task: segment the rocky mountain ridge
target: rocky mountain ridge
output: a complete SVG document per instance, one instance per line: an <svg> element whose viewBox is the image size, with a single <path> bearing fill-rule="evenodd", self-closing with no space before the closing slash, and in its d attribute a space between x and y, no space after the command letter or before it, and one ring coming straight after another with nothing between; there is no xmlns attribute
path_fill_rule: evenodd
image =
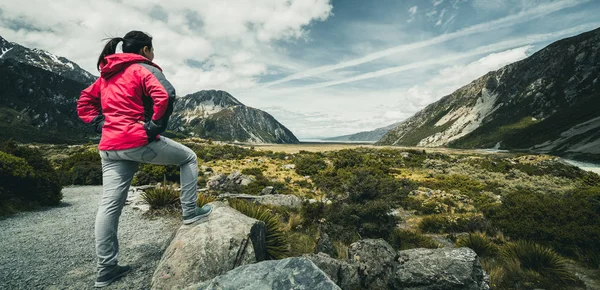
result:
<svg viewBox="0 0 600 290"><path fill-rule="evenodd" d="M369 131L364 131L352 134L345 135L328 138L323 139L329 141L353 141L357 142L361 141L370 142L374 142L379 140L388 132L398 126L400 122L383 127L379 128Z"/></svg>
<svg viewBox="0 0 600 290"><path fill-rule="evenodd" d="M175 132L223 141L234 141L256 143L295 143L299 142L292 132L280 123L276 119L266 112L246 106L228 93L223 91L213 90L204 90L179 98L176 102L170 128Z"/></svg>
<svg viewBox="0 0 600 290"><path fill-rule="evenodd" d="M600 141L600 113L596 109L600 103L600 54L600 28L579 35L561 40L551 44L525 59L487 74L423 109L391 130L378 141L378 145L393 145L430 147L445 146L461 148L483 148L518 149L555 154L587 156L600 153L597 146Z"/></svg>

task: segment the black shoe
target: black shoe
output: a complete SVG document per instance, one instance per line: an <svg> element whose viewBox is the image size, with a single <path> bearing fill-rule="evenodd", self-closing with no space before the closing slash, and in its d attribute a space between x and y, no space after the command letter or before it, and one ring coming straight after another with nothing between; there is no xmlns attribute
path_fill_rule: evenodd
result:
<svg viewBox="0 0 600 290"><path fill-rule="evenodd" d="M125 275L131 271L131 267L127 265L125 266L117 266L112 271L97 278L94 287L99 288L107 286L121 277L125 276Z"/></svg>

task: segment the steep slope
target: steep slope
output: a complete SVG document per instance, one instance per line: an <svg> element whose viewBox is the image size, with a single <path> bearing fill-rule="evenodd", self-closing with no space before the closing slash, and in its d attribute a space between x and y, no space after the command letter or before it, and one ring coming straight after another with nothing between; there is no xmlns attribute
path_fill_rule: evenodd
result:
<svg viewBox="0 0 600 290"><path fill-rule="evenodd" d="M175 105L169 128L175 132L223 141L234 141L258 143L295 143L299 142L292 132L267 113L260 110L248 107L226 92L214 90L208 90L190 94L178 99Z"/></svg>
<svg viewBox="0 0 600 290"><path fill-rule="evenodd" d="M65 143L84 142L86 135L90 133L76 115L76 101L81 91L95 80L94 76L82 69L74 63L66 59L41 50L29 49L18 44L9 42L0 37L0 121L1 139L11 138L23 142L39 142Z"/></svg>
<svg viewBox="0 0 600 290"><path fill-rule="evenodd" d="M69 143L85 141L85 134L89 132L79 119L75 110L76 101L79 94L87 85L36 67L21 63L13 59L0 60L0 128L1 132L0 139L7 139L12 138L21 142L36 142Z"/></svg>
<svg viewBox="0 0 600 290"><path fill-rule="evenodd" d="M77 64L63 57L60 57L46 51L37 49L30 49L16 43L9 42L0 36L0 60L5 59L12 59L24 64L40 68L66 78L85 84L92 84L96 79L96 77L84 70Z"/></svg>
<svg viewBox="0 0 600 290"><path fill-rule="evenodd" d="M595 109L600 101L600 56L598 52L600 48L600 28L577 36L555 42L524 60L509 65L489 73L425 108L387 133L377 144L386 145L425 146L448 146L462 148L488 148L496 146L502 149L523 149L561 154L593 154L600 153L593 145L599 142L600 112Z"/></svg>
<svg viewBox="0 0 600 290"><path fill-rule="evenodd" d="M351 141L358 142L362 141L369 142L374 142L380 140L387 132L396 127L401 123L395 123L385 127L379 128L369 131L365 131L353 134L346 135L328 138L323 139L325 140L330 141Z"/></svg>

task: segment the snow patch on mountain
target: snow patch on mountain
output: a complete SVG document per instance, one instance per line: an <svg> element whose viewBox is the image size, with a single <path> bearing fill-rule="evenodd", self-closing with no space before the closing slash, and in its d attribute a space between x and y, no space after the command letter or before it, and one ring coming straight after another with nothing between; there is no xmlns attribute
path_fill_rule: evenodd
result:
<svg viewBox="0 0 600 290"><path fill-rule="evenodd" d="M8 52L13 49L11 48L13 47L5 49L4 48L1 50L0 55L0 59Z"/></svg>

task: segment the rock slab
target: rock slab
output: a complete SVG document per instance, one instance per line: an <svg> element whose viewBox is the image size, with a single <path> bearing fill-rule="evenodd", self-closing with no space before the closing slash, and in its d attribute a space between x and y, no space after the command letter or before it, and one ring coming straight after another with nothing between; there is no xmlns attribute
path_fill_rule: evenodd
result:
<svg viewBox="0 0 600 290"><path fill-rule="evenodd" d="M227 289L250 290L264 290L262 289L285 290L293 289L300 290L334 290L341 289L334 282L330 280L326 274L307 258L298 257L279 260L264 261L259 263L243 266L230 271L223 275L214 278L214 279L185 288L187 290L216 290Z"/></svg>
<svg viewBox="0 0 600 290"><path fill-rule="evenodd" d="M206 218L196 223L189 225L182 225L165 251L152 279L152 289L182 289L192 284L208 280L225 273L240 266L264 260L266 256L266 245L265 240L266 232L264 223L246 216L233 209L221 202L212 202L213 212Z"/></svg>

